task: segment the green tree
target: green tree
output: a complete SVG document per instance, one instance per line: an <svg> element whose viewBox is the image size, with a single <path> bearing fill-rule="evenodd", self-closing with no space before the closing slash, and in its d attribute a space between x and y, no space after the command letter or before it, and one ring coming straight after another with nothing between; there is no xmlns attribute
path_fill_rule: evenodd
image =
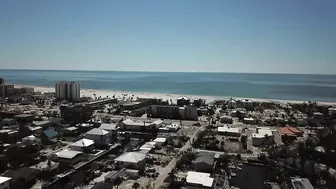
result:
<svg viewBox="0 0 336 189"><path fill-rule="evenodd" d="M137 189L140 188L140 184L137 182L135 182L132 186L133 189Z"/></svg>

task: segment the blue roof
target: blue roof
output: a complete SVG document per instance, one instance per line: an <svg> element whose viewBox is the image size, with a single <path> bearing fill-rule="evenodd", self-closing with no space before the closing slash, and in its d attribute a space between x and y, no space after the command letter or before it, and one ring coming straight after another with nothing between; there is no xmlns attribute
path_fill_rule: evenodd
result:
<svg viewBox="0 0 336 189"><path fill-rule="evenodd" d="M50 139L56 137L57 135L57 133L53 128L48 130L43 131L46 136Z"/></svg>

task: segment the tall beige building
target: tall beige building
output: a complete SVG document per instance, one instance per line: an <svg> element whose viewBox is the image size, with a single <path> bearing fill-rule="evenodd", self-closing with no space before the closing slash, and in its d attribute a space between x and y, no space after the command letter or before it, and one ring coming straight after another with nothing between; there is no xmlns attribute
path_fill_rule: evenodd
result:
<svg viewBox="0 0 336 189"><path fill-rule="evenodd" d="M62 81L64 82L57 82L55 86L55 94L57 99L60 100L77 101L80 99L80 84L75 82L66 82Z"/></svg>

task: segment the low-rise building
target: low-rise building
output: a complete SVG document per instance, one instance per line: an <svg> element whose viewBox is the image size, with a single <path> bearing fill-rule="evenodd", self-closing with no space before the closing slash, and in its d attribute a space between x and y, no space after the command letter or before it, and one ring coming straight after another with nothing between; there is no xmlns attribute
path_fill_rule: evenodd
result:
<svg viewBox="0 0 336 189"><path fill-rule="evenodd" d="M108 131L98 128L95 128L85 133L85 138L89 139L94 141L96 145L106 145L111 143L111 139L110 134Z"/></svg>
<svg viewBox="0 0 336 189"><path fill-rule="evenodd" d="M78 134L79 133L79 129L76 127L68 127L63 129L63 134L69 136L73 136Z"/></svg>
<svg viewBox="0 0 336 189"><path fill-rule="evenodd" d="M232 121L232 116L221 116L220 119L220 123L231 124L233 120Z"/></svg>
<svg viewBox="0 0 336 189"><path fill-rule="evenodd" d="M120 168L128 168L140 170L141 172L144 171L145 167L145 163L146 155L145 153L135 152L126 152L115 159L116 163L117 161L117 166Z"/></svg>
<svg viewBox="0 0 336 189"><path fill-rule="evenodd" d="M94 140L87 139L83 138L85 139L82 139L70 145L70 149L74 151L89 152L91 152L94 148Z"/></svg>
<svg viewBox="0 0 336 189"><path fill-rule="evenodd" d="M179 106L165 105L151 105L149 111L150 116L153 117L159 118L176 119L196 120L198 119L197 111L197 107L195 106L188 105L181 108Z"/></svg>
<svg viewBox="0 0 336 189"><path fill-rule="evenodd" d="M207 153L205 154L200 154L196 159L194 165L195 163L195 169L198 173L199 172L211 173L213 169L214 163L214 154L212 153Z"/></svg>
<svg viewBox="0 0 336 189"><path fill-rule="evenodd" d="M274 143L274 136L272 130L268 128L257 127L256 131L257 132L252 134L252 142L253 146L260 146L268 144L270 144Z"/></svg>
<svg viewBox="0 0 336 189"><path fill-rule="evenodd" d="M255 120L253 118L249 117L250 118L244 118L243 121L245 124L255 124Z"/></svg>
<svg viewBox="0 0 336 189"><path fill-rule="evenodd" d="M167 139L163 137L158 137L154 140L152 141L155 142L157 147L159 148L163 148L162 147L166 142Z"/></svg>
<svg viewBox="0 0 336 189"><path fill-rule="evenodd" d="M65 150L55 153L59 162L63 164L70 165L74 165L78 163L83 160L83 152L70 150Z"/></svg>
<svg viewBox="0 0 336 189"><path fill-rule="evenodd" d="M98 128L108 131L110 134L112 142L115 138L116 140L117 133L118 131L117 124L113 123L108 124L106 123L102 123L100 127Z"/></svg>
<svg viewBox="0 0 336 189"><path fill-rule="evenodd" d="M233 136L238 137L242 134L240 132L240 128L238 128L227 126L222 126L224 127L219 127L217 128L218 134L228 136Z"/></svg>
<svg viewBox="0 0 336 189"><path fill-rule="evenodd" d="M40 141L33 135L32 135L22 138L22 144L25 145L30 145L38 143Z"/></svg>
<svg viewBox="0 0 336 189"><path fill-rule="evenodd" d="M161 126L163 122L161 120L157 120L153 122L145 121L135 121L128 119L127 119L123 121L118 125L120 129L120 130L133 131L149 131L156 130Z"/></svg>
<svg viewBox="0 0 336 189"><path fill-rule="evenodd" d="M147 142L139 148L140 151L146 153L152 152L156 147L156 142Z"/></svg>
<svg viewBox="0 0 336 189"><path fill-rule="evenodd" d="M187 174L186 181L187 185L187 189L198 189L209 188L213 188L214 184L214 178L212 178L210 177L210 173L203 173L199 172L189 171Z"/></svg>

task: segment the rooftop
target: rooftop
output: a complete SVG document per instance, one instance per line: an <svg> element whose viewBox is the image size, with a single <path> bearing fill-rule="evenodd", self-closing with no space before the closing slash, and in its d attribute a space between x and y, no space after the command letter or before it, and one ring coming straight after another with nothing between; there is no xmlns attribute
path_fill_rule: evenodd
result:
<svg viewBox="0 0 336 189"><path fill-rule="evenodd" d="M117 125L116 124L112 124L102 123L100 127L98 128L103 129L108 131L111 130L116 130L117 128L116 129Z"/></svg>
<svg viewBox="0 0 336 189"><path fill-rule="evenodd" d="M213 165L214 163L214 154L208 153L206 154L202 154L196 158L195 163L205 163L209 165Z"/></svg>
<svg viewBox="0 0 336 189"><path fill-rule="evenodd" d="M58 158L69 159L71 159L80 154L82 154L82 152L69 150L65 150L55 153L56 154Z"/></svg>
<svg viewBox="0 0 336 189"><path fill-rule="evenodd" d="M189 171L187 174L187 178L186 179L188 184L193 184L200 185L204 187L209 187L209 188L213 186L213 183L214 179L212 178L210 178L210 173L205 173Z"/></svg>
<svg viewBox="0 0 336 189"><path fill-rule="evenodd" d="M101 135L101 136L109 134L109 132L100 128L94 128L91 130L84 134L97 135Z"/></svg>
<svg viewBox="0 0 336 189"><path fill-rule="evenodd" d="M218 127L218 132L222 132L235 133L240 133L239 128L234 128L225 126L223 127Z"/></svg>
<svg viewBox="0 0 336 189"><path fill-rule="evenodd" d="M0 176L0 184L2 184L10 180L12 179L8 177L4 177Z"/></svg>
<svg viewBox="0 0 336 189"><path fill-rule="evenodd" d="M71 146L82 147L86 147L90 146L94 144L94 141L89 139L84 139L86 138L82 139L72 144L71 145Z"/></svg>
<svg viewBox="0 0 336 189"><path fill-rule="evenodd" d="M159 137L154 140L152 141L154 142L158 142L163 143L168 139L161 137Z"/></svg>
<svg viewBox="0 0 336 189"><path fill-rule="evenodd" d="M136 163L137 163L145 159L146 158L146 154L137 152L127 152L123 154L116 158L115 161L125 162Z"/></svg>
<svg viewBox="0 0 336 189"><path fill-rule="evenodd" d="M76 127L67 127L69 128L65 128L65 130L72 131L78 130L78 128Z"/></svg>

